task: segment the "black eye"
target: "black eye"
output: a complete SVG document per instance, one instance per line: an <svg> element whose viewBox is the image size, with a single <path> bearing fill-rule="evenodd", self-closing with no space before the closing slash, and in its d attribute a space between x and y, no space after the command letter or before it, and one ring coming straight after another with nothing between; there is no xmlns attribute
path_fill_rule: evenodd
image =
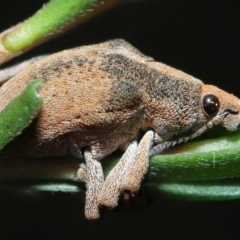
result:
<svg viewBox="0 0 240 240"><path fill-rule="evenodd" d="M215 116L218 112L220 107L220 103L217 97L211 94L209 94L204 96L202 102L204 111L209 115L211 116Z"/></svg>

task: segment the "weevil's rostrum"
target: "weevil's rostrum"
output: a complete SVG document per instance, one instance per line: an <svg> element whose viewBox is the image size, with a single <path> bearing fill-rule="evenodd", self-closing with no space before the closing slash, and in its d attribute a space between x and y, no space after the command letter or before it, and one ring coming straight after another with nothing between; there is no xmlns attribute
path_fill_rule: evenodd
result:
<svg viewBox="0 0 240 240"><path fill-rule="evenodd" d="M23 133L1 151L0 157L22 154L39 156L64 155L71 154L85 161L76 172L78 178L86 183L86 201L85 214L88 219L95 219L99 217L99 211L102 206L106 206L110 208L116 207L121 194L130 197L137 192L148 167L149 156L157 154L165 149L198 136L209 128L219 124L230 130L237 130L240 126L240 102L238 98L221 90L214 86L204 84L199 80L180 71L158 62L144 55L123 40L119 39L90 46L86 46L57 53L40 60L21 72L1 87L0 92L0 111L14 98L20 94L27 84L35 78L43 78L44 82L42 90L43 106L38 116ZM119 162L105 178L103 173L100 160L118 148L123 148L125 152Z"/></svg>

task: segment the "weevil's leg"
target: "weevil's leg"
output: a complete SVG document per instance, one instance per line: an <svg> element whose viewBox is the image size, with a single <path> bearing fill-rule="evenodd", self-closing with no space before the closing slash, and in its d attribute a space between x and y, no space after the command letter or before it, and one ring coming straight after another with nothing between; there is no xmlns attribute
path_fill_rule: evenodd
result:
<svg viewBox="0 0 240 240"><path fill-rule="evenodd" d="M96 219L100 217L99 206L97 200L97 198L102 187L102 185L104 181L104 177L102 167L100 162L94 159L89 148L84 149L84 156L86 163L86 168L84 172L84 166L82 166L78 172L80 178L82 178L86 180L86 189L87 189L86 193L85 214L86 218L89 219Z"/></svg>
<svg viewBox="0 0 240 240"><path fill-rule="evenodd" d="M218 116L214 119L210 121L205 125L201 128L196 131L189 136L184 137L177 139L179 140L169 141L163 142L153 147L150 151L149 155L150 157L156 155L160 154L163 150L167 149L176 145L177 144L185 143L186 142L195 138L199 136L203 133L208 129L214 127L212 126L217 125L223 121L223 119L227 116L224 114L219 116Z"/></svg>
<svg viewBox="0 0 240 240"><path fill-rule="evenodd" d="M121 192L127 191L128 192L132 195L138 191L142 180L144 176L147 171L149 164L149 152L152 147L154 140L154 132L150 129L143 137L140 142L137 149L135 156L126 166L126 170L123 181L122 182L120 188Z"/></svg>
<svg viewBox="0 0 240 240"><path fill-rule="evenodd" d="M81 181L85 183L86 183L90 180L89 179L87 175L87 168L85 164L81 163L77 172L77 178Z"/></svg>
<svg viewBox="0 0 240 240"><path fill-rule="evenodd" d="M117 206L119 198L119 196L123 190L127 190L132 193L137 191L139 189L141 181L143 177L147 170L148 166L149 151L153 143L154 135L154 131L148 131L144 136L141 141L137 147L137 141L135 140L130 143L126 151L119 162L117 164L108 175L104 183L101 191L98 198L98 203L107 207L112 208ZM126 186L126 178L129 180Z"/></svg>
<svg viewBox="0 0 240 240"><path fill-rule="evenodd" d="M187 138L181 138L177 141L167 141L159 144L150 149L149 153L149 157L160 154L160 153L166 149L167 149L183 142L186 142L188 138L189 139L190 139L189 137Z"/></svg>
<svg viewBox="0 0 240 240"><path fill-rule="evenodd" d="M86 187L87 189L86 194L85 215L87 219L96 219L100 217L100 215L97 201L97 197L104 181L104 177L102 167L99 161L95 160L93 157L89 148L84 149L84 156L86 164L82 163L81 162L80 167L77 172L78 179L86 183ZM78 158L83 158L83 157L82 153L73 137L69 135L68 138L69 148L69 152L74 156Z"/></svg>
<svg viewBox="0 0 240 240"><path fill-rule="evenodd" d="M83 157L82 153L77 144L74 138L70 135L68 135L68 150L71 155L77 158L83 159ZM79 168L77 172L77 178L81 181L85 183L88 181L87 172L87 168L85 164L83 163L81 163Z"/></svg>
<svg viewBox="0 0 240 240"><path fill-rule="evenodd" d="M107 207L112 208L116 207L118 204L119 197L121 192L120 191L120 186L125 176L125 173L126 167L129 161L133 160L135 156L137 148L137 142L138 141L134 140L128 145L127 149L120 160L110 172L107 177L105 181L98 197L98 201L99 205L103 205Z"/></svg>
<svg viewBox="0 0 240 240"><path fill-rule="evenodd" d="M44 55L40 56L34 57L28 60L22 62L11 67L0 70L0 84L2 84L20 72L34 63L39 60L46 57L48 55Z"/></svg>

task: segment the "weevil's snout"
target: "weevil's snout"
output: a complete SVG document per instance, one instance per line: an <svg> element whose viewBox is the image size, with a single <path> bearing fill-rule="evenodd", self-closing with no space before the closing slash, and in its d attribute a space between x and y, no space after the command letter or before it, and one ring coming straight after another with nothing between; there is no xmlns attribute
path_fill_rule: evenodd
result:
<svg viewBox="0 0 240 240"><path fill-rule="evenodd" d="M202 106L204 113L213 119L211 120L217 124L221 123L226 129L231 130L235 130L240 129L240 99L239 99L233 95L226 92L214 86L208 85L204 85L202 88L201 101L202 99Z"/></svg>

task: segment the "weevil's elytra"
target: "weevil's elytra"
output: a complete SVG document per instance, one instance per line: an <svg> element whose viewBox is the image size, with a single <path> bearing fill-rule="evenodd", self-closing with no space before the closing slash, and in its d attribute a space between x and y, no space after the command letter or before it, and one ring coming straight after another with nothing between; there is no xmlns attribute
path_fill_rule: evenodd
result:
<svg viewBox="0 0 240 240"><path fill-rule="evenodd" d="M1 151L0 157L12 156L22 154L40 156L61 156L69 154L79 158L84 158L85 164L82 163L80 169L76 172L80 180L86 182L87 189L85 214L88 219L95 219L99 217L99 210L103 205L112 208L117 206L119 197L122 193L132 196L138 191L142 179L148 168L148 162L149 156L157 154L167 148L192 139L200 135L206 130L220 123L229 130L237 130L240 126L240 102L238 98L221 90L214 86L206 85L201 81L189 75L161 63L156 62L151 58L145 56L129 44L123 40L118 39L99 44L72 49L57 53L40 60L18 74L0 88L0 111L14 98L20 94L27 84L34 78L43 78L44 82L42 90L43 106L38 116L23 133ZM121 159L109 174L104 178L100 160L120 147L126 150Z"/></svg>

